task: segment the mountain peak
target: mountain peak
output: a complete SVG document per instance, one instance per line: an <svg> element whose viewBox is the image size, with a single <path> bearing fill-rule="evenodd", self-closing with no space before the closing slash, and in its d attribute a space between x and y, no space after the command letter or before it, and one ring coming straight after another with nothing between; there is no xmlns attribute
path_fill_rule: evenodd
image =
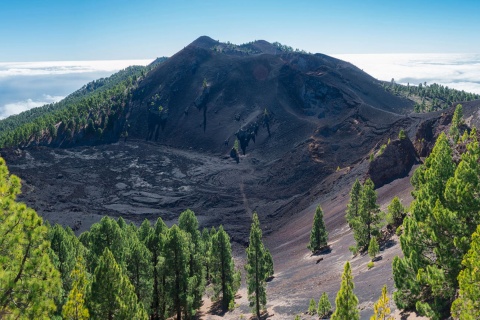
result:
<svg viewBox="0 0 480 320"><path fill-rule="evenodd" d="M193 46L206 49L210 49L218 43L219 42L207 36L201 36L195 40L191 43L190 42L189 46Z"/></svg>

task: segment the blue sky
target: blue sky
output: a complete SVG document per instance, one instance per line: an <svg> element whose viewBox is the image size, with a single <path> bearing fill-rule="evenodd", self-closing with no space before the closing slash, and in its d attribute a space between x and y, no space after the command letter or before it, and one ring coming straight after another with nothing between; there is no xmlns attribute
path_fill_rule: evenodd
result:
<svg viewBox="0 0 480 320"><path fill-rule="evenodd" d="M478 40L480 0L448 1L413 1L409 0L393 1L356 0L272 1L216 1L110 0L17 0L0 2L0 62L27 61L139 59L170 56L201 35L208 35L217 40L242 43L258 39L281 42L307 51L331 54L364 53L480 53L480 44Z"/></svg>

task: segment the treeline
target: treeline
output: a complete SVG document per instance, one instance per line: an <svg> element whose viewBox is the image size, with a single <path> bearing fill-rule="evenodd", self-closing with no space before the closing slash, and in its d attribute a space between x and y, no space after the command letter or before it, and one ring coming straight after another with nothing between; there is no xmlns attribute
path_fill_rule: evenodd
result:
<svg viewBox="0 0 480 320"><path fill-rule="evenodd" d="M23 145L43 139L56 139L60 136L62 141L69 141L73 139L80 133L85 136L101 139L105 133L112 133L116 121L124 115L126 107L132 96L132 91L150 70L167 59L159 58L148 66L132 66L120 71L109 77L90 82L86 85L59 102L32 109L7 118L0 121L0 148ZM115 128L115 134L126 136L128 132L128 124L124 123L121 128Z"/></svg>
<svg viewBox="0 0 480 320"><path fill-rule="evenodd" d="M418 86L408 84L404 85L398 84L392 78L391 82L383 82L382 85L385 90L399 96L407 98L415 102L414 107L414 111L419 113L422 112L428 112L446 109L456 103L480 99L480 95L478 94L465 92L464 90L458 90L450 88L449 87L434 83L429 86L426 82L418 84Z"/></svg>

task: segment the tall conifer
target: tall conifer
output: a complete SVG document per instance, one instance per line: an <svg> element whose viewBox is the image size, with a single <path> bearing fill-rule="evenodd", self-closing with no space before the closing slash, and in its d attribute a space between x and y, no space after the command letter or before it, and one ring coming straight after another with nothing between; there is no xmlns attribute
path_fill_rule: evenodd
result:
<svg viewBox="0 0 480 320"><path fill-rule="evenodd" d="M342 280L340 289L337 294L335 302L336 306L335 312L331 315L331 320L359 320L360 316L358 308L358 299L353 291L354 287L353 277L351 271L350 263L347 261L344 267L344 271L342 275Z"/></svg>
<svg viewBox="0 0 480 320"><path fill-rule="evenodd" d="M262 233L257 213L254 211L253 220L251 227L249 241L249 245L246 250L247 256L247 262L245 266L247 273L247 285L248 297L251 306L258 319L260 319L260 311L265 308L267 299L266 294L266 282L265 282L267 271L265 265L265 248L262 242Z"/></svg>

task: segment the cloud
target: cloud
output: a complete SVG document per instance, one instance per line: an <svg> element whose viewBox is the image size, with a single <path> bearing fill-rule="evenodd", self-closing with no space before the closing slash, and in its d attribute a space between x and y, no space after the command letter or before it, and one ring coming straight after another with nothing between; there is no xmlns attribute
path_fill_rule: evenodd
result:
<svg viewBox="0 0 480 320"><path fill-rule="evenodd" d="M427 82L427 84L436 83L460 90L463 90L480 94L480 54L342 54L333 56L352 63L377 79L390 81L393 77L397 83L406 84L408 83L416 85Z"/></svg>
<svg viewBox="0 0 480 320"><path fill-rule="evenodd" d="M44 94L41 100L36 100L28 99L12 103L5 104L0 110L0 119L7 118L5 117L23 112L36 107L40 107L44 105L60 101L65 97L61 96L53 96Z"/></svg>
<svg viewBox="0 0 480 320"><path fill-rule="evenodd" d="M72 74L98 72L110 72L112 73L132 65L146 65L154 61L149 59L148 60L142 59L144 60L115 60L93 61L61 61L39 62L0 62L0 78L4 77L27 76L63 75L68 74Z"/></svg>

